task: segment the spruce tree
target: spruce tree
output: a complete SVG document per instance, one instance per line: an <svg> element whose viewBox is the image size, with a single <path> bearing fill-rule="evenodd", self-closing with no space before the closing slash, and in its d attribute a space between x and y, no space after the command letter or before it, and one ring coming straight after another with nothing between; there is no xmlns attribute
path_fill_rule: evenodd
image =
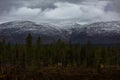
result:
<svg viewBox="0 0 120 80"><path fill-rule="evenodd" d="M27 64L30 65L32 60L32 35L29 33L26 39L26 51L27 55L26 53L27 59Z"/></svg>

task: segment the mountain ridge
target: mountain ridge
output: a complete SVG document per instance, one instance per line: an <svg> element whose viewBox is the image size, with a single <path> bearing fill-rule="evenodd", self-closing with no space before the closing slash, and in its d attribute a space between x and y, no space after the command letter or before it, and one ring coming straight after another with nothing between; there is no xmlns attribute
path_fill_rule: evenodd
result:
<svg viewBox="0 0 120 80"><path fill-rule="evenodd" d="M86 43L87 41L91 41L92 43L99 44L105 44L105 43L109 44L120 43L120 21L101 22L97 22L95 23L82 25L75 23L71 24L67 27L68 26L62 26L64 27L57 26L53 24L44 23L38 24L34 23L36 22L28 21L12 21L14 22L9 22L1 24L0 25L0 37L1 39L5 39L10 42L13 43L24 43L26 38L27 34L31 33L33 37L33 41L34 43L37 37L37 36L41 36L42 42L46 44L51 43L60 39L68 43L70 40L72 44L77 43Z"/></svg>

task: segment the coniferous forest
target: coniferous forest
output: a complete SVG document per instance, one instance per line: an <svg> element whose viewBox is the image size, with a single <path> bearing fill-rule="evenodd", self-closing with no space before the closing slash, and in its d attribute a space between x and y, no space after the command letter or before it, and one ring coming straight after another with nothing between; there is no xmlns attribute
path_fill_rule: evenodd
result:
<svg viewBox="0 0 120 80"><path fill-rule="evenodd" d="M39 36L34 44L33 45L32 37L30 33L26 38L26 40L25 44L12 44L4 40L1 40L0 43L0 80L97 80L95 79L102 80L112 80L112 79L116 80L118 79L119 80L120 72L120 46L115 46L107 47L98 45L94 45L89 41L85 44L84 45L78 44L73 44L69 43L69 44L64 43L64 41L60 40L50 44L43 44L41 43L41 39Z"/></svg>

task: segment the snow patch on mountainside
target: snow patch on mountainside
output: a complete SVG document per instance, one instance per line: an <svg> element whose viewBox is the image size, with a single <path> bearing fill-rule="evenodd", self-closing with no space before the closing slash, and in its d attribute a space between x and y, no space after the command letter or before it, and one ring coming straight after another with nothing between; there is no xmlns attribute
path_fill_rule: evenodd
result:
<svg viewBox="0 0 120 80"><path fill-rule="evenodd" d="M5 38L10 37L13 41L14 37L15 37L21 34L25 35L29 33L32 33L35 37L35 35L39 35L43 37L45 41L46 40L48 41L52 40L54 41L56 39L61 39L65 41L69 41L72 37L73 40L77 40L78 41L82 39L89 39L87 38L92 37L97 38L95 37L103 38L103 35L105 39L106 37L108 41L110 39L108 38L114 37L113 39L116 37L114 36L118 37L115 39L119 40L120 34L120 21L103 22L98 22L90 24L81 25L78 23L70 23L66 25L67 24L63 25L60 25L45 23L36 24L36 23L29 21L12 21L14 22L9 22L1 24L0 25L0 37L7 37Z"/></svg>

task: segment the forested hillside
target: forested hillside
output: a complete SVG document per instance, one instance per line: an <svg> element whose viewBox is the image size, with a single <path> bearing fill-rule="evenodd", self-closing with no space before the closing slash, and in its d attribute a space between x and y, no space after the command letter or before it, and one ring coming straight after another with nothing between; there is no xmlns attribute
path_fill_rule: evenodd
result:
<svg viewBox="0 0 120 80"><path fill-rule="evenodd" d="M97 73L101 72L103 68L110 69L120 69L119 64L120 66L120 46L106 47L101 46L93 45L89 41L84 45L76 44L72 45L70 41L69 44L64 43L62 40L59 40L51 44L46 45L42 45L40 36L38 36L38 38L35 44L32 43L32 37L29 33L26 39L26 43L24 44L16 44L14 45L4 40L1 40L0 43L0 77L1 79L5 77L7 74L7 78L8 78L8 75L13 74L17 75L17 78L20 78L20 80L24 80L25 77L18 77L18 76L23 75L24 75L28 72L33 72L35 73L40 72L42 76L43 73L39 71L42 70L46 67L47 67L49 73L49 68L53 67L53 71L55 68L55 70L59 68L64 71L65 71L65 68L69 70L69 68L76 68L76 70L80 68L83 69L88 70L86 69L91 69L92 72L93 70ZM8 79L2 79L4 80L8 80ZM34 80L38 80L40 79L36 79ZM55 71L58 72L60 71ZM69 73L71 73L70 71ZM13 80L12 78L11 80ZM16 80L15 78L14 80ZM47 78L46 80L48 80ZM66 78L65 80L67 80Z"/></svg>

